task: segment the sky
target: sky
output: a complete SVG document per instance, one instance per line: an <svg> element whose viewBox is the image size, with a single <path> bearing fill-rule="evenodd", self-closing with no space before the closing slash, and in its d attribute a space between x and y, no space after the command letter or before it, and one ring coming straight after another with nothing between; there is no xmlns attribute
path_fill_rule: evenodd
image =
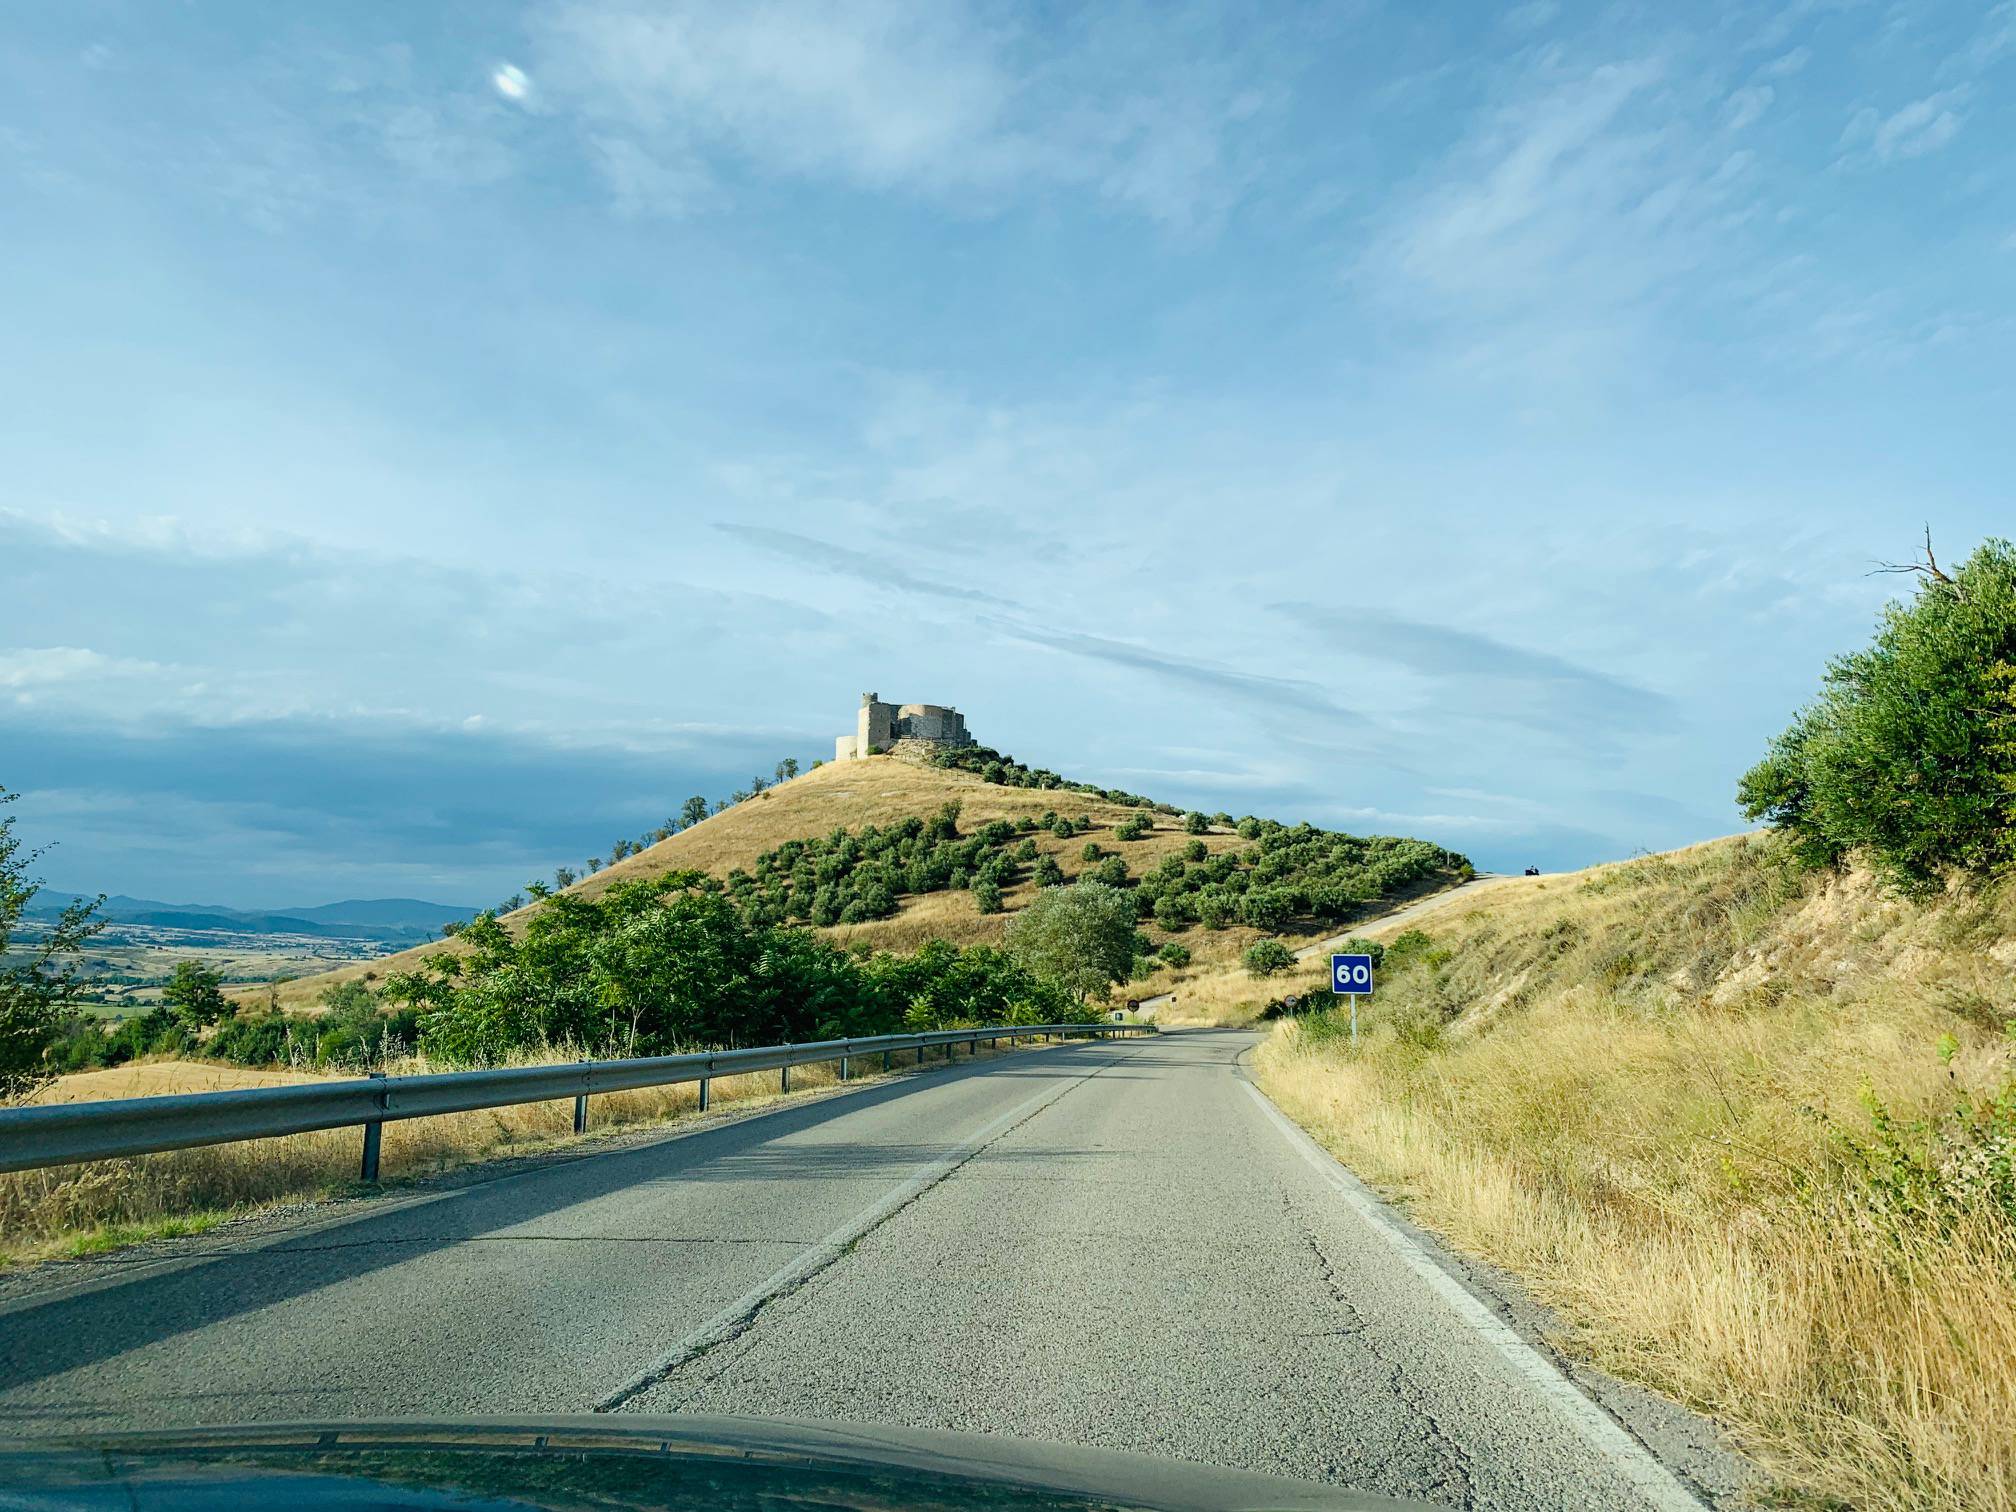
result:
<svg viewBox="0 0 2016 1512"><path fill-rule="evenodd" d="M2016 0L1996 4L1026 5L599 0L322 6L75 1L10 7L0 38L0 782L51 886L254 907L395 894L480 906L793 757L829 756L864 692L958 706L981 741L1067 775L1188 805L1435 839L1491 868L1568 867L1736 831L1735 781L1904 581L1869 571L1931 539L1944 560L2015 528Z"/></svg>

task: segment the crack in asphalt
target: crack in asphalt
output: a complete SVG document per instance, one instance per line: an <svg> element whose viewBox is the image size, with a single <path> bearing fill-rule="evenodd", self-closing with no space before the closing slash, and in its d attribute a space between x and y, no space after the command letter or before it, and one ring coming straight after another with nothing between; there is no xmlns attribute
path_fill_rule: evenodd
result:
<svg viewBox="0 0 2016 1512"><path fill-rule="evenodd" d="M867 1237L990 1148L1117 1062L1112 1060L1041 1095L988 1128L951 1156L928 1166L867 1211L844 1236L820 1242L729 1311L717 1317L633 1379L593 1404L596 1412L613 1412L748 1334L768 1308L802 1290L826 1270L852 1253ZM682 1402L720 1377L716 1376L695 1383Z"/></svg>
<svg viewBox="0 0 2016 1512"><path fill-rule="evenodd" d="M1452 1496L1458 1512L1472 1512L1476 1505L1474 1480L1470 1456L1413 1386L1404 1362L1391 1356L1384 1348L1381 1337L1342 1285L1334 1265L1310 1224L1296 1211L1291 1200L1283 1194L1283 1210L1298 1227L1316 1265L1325 1290L1348 1319L1344 1327L1315 1337L1347 1337L1356 1341L1376 1365L1385 1372L1387 1391L1408 1410L1399 1421L1416 1430L1416 1436L1434 1470L1433 1491L1437 1496Z"/></svg>

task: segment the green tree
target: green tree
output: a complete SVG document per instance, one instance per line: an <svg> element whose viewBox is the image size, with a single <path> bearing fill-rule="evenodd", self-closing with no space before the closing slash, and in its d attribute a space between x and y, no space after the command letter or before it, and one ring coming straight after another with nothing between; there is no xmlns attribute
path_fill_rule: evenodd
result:
<svg viewBox="0 0 2016 1512"><path fill-rule="evenodd" d="M1101 860L1093 871L1093 879L1109 887L1117 888L1125 886L1129 879L1129 869L1125 859L1117 855L1111 855Z"/></svg>
<svg viewBox="0 0 2016 1512"><path fill-rule="evenodd" d="M777 763L775 770L775 777L777 782L782 783L794 779L799 773L800 765L796 757L786 757Z"/></svg>
<svg viewBox="0 0 2016 1512"><path fill-rule="evenodd" d="M1241 901L1240 911L1243 921L1254 928L1275 932L1284 927L1293 916L1293 909L1283 890L1275 888L1257 888L1248 891Z"/></svg>
<svg viewBox="0 0 2016 1512"><path fill-rule="evenodd" d="M1136 919L1132 900L1125 893L1098 882L1080 882L1071 886L1046 888L1007 925L1007 950L1015 962L1039 977L1055 982L1077 1003L1105 994L1113 984L1127 979L1132 966Z"/></svg>
<svg viewBox="0 0 2016 1512"><path fill-rule="evenodd" d="M2016 742L2010 739L2008 666L2016 665L2016 546L1990 539L1949 575L1927 549L1914 598L1887 606L1871 646L1830 662L1818 697L1772 742L1764 759L1742 777L1737 795L1745 813L1790 833L1796 854L1810 865L1834 865L1860 852L1895 887L1914 894L1935 889L1948 869L1985 874L2016 864L2016 827L2011 827L2010 794L2016 790Z"/></svg>
<svg viewBox="0 0 2016 1512"><path fill-rule="evenodd" d="M1208 832L1210 822L1202 812L1192 811L1184 816L1184 828L1190 835L1202 835Z"/></svg>
<svg viewBox="0 0 2016 1512"><path fill-rule="evenodd" d="M163 1001L186 1031L192 1035L225 1017L230 1011L230 1005L222 993L220 974L196 961L185 960L177 963L162 991Z"/></svg>
<svg viewBox="0 0 2016 1512"><path fill-rule="evenodd" d="M1253 978L1265 978L1294 967L1295 958L1291 950L1279 941L1270 939L1257 942L1246 950L1242 959L1246 970Z"/></svg>
<svg viewBox="0 0 2016 1512"><path fill-rule="evenodd" d="M104 899L74 901L40 929L39 936L19 949L11 948L18 925L41 884L27 875L41 851L22 851L11 816L0 816L0 1095L12 1095L27 1090L50 1074L45 1055L60 1033L65 1013L81 993L73 959L86 941L104 926L96 914ZM14 802L17 796L0 787L0 807Z"/></svg>
<svg viewBox="0 0 2016 1512"><path fill-rule="evenodd" d="M983 914L1001 913L1004 905L1002 890L998 882L990 875L981 875L973 884L971 891L979 912Z"/></svg>
<svg viewBox="0 0 2016 1512"><path fill-rule="evenodd" d="M1191 964L1192 952L1180 942L1170 941L1163 944L1157 953L1162 962L1171 968L1180 968Z"/></svg>
<svg viewBox="0 0 2016 1512"><path fill-rule="evenodd" d="M700 823L708 817L708 801L702 797L694 796L686 800L681 809L679 819L682 827L691 827Z"/></svg>
<svg viewBox="0 0 2016 1512"><path fill-rule="evenodd" d="M1038 887L1050 887L1060 885L1066 880L1061 867L1054 856L1045 854L1039 857L1033 869L1033 880Z"/></svg>

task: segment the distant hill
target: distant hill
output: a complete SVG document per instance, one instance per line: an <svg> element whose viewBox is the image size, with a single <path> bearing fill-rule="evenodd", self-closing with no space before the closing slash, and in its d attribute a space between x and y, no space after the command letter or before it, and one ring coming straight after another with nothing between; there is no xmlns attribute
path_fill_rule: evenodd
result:
<svg viewBox="0 0 2016 1512"><path fill-rule="evenodd" d="M1041 830L1026 837L1071 879L1091 867L1082 854L1089 840L1123 857L1137 878L1201 840L1211 855L1249 851L1250 843L1221 827L1204 836L1191 836L1168 814L1154 814L1155 830L1140 839L1120 840L1115 829L1145 810L1076 789L1023 787L994 783L973 772L885 756L828 764L773 787L575 883L569 893L592 899L621 879L652 877L671 870L701 870L726 881L734 870L754 870L759 856L792 841L928 816L950 801L960 804L959 827L968 834L991 820L1038 820L1050 812L1090 826L1067 841ZM963 944L999 941L1008 918L1034 896L1037 884L1027 877L1003 890L1004 912L982 915L968 890L903 895L895 916L821 931L839 940L904 951L935 937ZM330 986L349 980L381 981L389 973L414 969L429 954L454 945L430 944L279 985L276 996L284 1007L309 1007ZM1238 924L1219 931L1189 930L1183 937L1201 961L1233 958L1261 933ZM506 917L513 924L530 917L530 906ZM238 996L264 998L265 989L244 988Z"/></svg>
<svg viewBox="0 0 2016 1512"><path fill-rule="evenodd" d="M354 900L306 908L269 911L240 910L213 904L174 903L116 894L107 898L99 914L111 924L257 935L298 935L331 939L358 939L389 943L418 942L437 934L444 923L473 917L477 910L410 899ZM28 918L53 919L66 905L83 900L80 895L45 891L38 893L27 911Z"/></svg>
<svg viewBox="0 0 2016 1512"><path fill-rule="evenodd" d="M438 931L446 923L471 919L479 910L472 907L459 907L406 898L356 899L310 907L286 908L279 911L282 915L326 924Z"/></svg>

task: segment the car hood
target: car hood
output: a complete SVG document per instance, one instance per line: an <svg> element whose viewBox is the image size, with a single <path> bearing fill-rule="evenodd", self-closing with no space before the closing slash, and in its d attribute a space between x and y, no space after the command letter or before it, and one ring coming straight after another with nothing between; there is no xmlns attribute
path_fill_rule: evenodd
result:
<svg viewBox="0 0 2016 1512"><path fill-rule="evenodd" d="M1423 1506L1327 1486L1126 1453L976 1434L741 1417L625 1415L278 1424L78 1436L0 1443L0 1503L42 1512L189 1512L290 1506L291 1512L416 1512L595 1509L917 1508L1032 1512L1093 1507L1179 1512L1300 1512L1304 1508L1362 1512Z"/></svg>

